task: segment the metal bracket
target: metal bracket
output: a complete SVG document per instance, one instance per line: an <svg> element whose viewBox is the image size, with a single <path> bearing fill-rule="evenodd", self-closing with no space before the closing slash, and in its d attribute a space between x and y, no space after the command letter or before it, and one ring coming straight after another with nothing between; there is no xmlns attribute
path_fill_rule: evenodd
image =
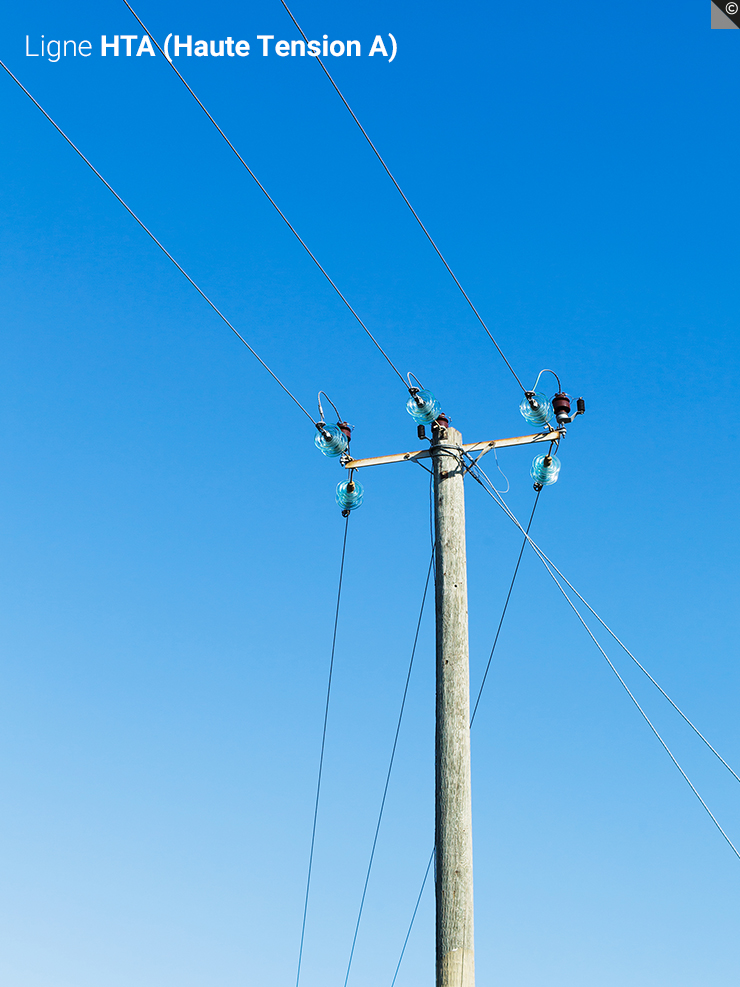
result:
<svg viewBox="0 0 740 987"><path fill-rule="evenodd" d="M565 435L565 429L555 429L547 432L542 432L529 435L465 444L456 448L460 449L464 452L480 451L482 455L494 449L518 446L543 442L557 442ZM431 457L433 453L433 448L429 448L410 452L362 459L351 459L343 464L349 469L357 469L369 466L376 466L400 462L413 461Z"/></svg>

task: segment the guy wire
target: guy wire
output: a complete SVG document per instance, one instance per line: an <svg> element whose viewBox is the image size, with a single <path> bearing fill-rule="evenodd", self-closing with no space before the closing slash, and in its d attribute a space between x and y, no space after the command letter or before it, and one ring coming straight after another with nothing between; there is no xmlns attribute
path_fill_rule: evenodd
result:
<svg viewBox="0 0 740 987"><path fill-rule="evenodd" d="M307 877L296 979L296 987L298 987L300 977L310 890L317 823L325 750L328 719L334 664L342 587L346 550L349 519L349 513L345 522L338 585L327 687L320 754L316 791Z"/></svg>
<svg viewBox="0 0 740 987"><path fill-rule="evenodd" d="M357 919L344 983L344 987L347 987L369 882L390 781L406 702L409 686L429 584L435 560L435 549L433 545L426 577L421 604L414 637L395 734L376 826Z"/></svg>
<svg viewBox="0 0 740 987"><path fill-rule="evenodd" d="M402 948L398 962L391 985L391 987L395 987L396 981L405 952L417 913L428 877L434 859L436 847L432 851L429 860L417 899L410 923Z"/></svg>
<svg viewBox="0 0 740 987"><path fill-rule="evenodd" d="M632 653L615 633L583 597L556 565L528 535L505 503L497 497L493 497L499 505L523 533L533 549L543 562L549 564L557 574L568 586L631 659L708 748L727 769L739 783L740 776L721 755L647 670ZM480 467L475 467L491 486L491 490L497 494L489 478ZM476 482L481 483L480 479L471 473ZM492 495L486 486L482 484L491 497Z"/></svg>
<svg viewBox="0 0 740 987"><path fill-rule="evenodd" d="M163 50L127 0L123 2L162 55L229 147L311 259L326 279L355 319L371 340L396 374L406 386L404 378L356 311L297 231L228 137L172 61L165 55Z"/></svg>
<svg viewBox="0 0 740 987"><path fill-rule="evenodd" d="M525 536L522 544L501 615L489 657L481 683L470 719L470 727L472 727L491 665L493 656L495 651L513 589L527 541ZM537 491L531 514L526 529L526 534L530 530L542 489Z"/></svg>
<svg viewBox="0 0 740 987"><path fill-rule="evenodd" d="M414 640L397 726L375 833L359 911L352 944L345 981L346 987L352 963L353 956L363 910L366 893L372 867L389 784L401 725L403 717L410 679L430 578L434 572L436 586L436 573L434 568L435 552L433 486L433 474L430 478L429 491L429 517L431 548L431 555ZM399 960L396 975L401 965ZM406 939L410 935L411 927ZM421 898L421 893L417 905Z"/></svg>
<svg viewBox="0 0 740 987"><path fill-rule="evenodd" d="M518 572L524 549L527 543L526 537L521 547L500 619L486 668L470 720L470 729L472 727L485 684L505 616ZM432 851L404 941L391 986L394 987L416 917L436 849L436 845ZM538 503L541 490L537 492L527 527L527 533L531 526ZM472 463L469 469L476 464Z"/></svg>
<svg viewBox="0 0 740 987"><path fill-rule="evenodd" d="M89 168L101 181L137 223L221 319L241 341L281 388L309 419L312 423L316 424L312 416L244 338L204 291L200 287L124 200L33 96L23 85L4 62L0 59L0 65L17 85L28 97Z"/></svg>
<svg viewBox="0 0 740 987"><path fill-rule="evenodd" d="M558 580L543 554L524 530L521 525L507 506L473 474L471 473L491 496L503 509L525 535L525 539L529 541L536 553L540 558L549 574L600 652L605 659L641 715L710 817L712 821L739 860L740 853L722 827L648 716L596 638L586 622Z"/></svg>
<svg viewBox="0 0 740 987"><path fill-rule="evenodd" d="M483 319L434 240L373 142L325 65L320 56L313 56L321 67L324 73L356 124L388 176L446 269L462 294L477 319L494 345L499 354L521 388L526 394L526 389ZM308 38L285 1L281 0L282 5L304 40L308 45Z"/></svg>

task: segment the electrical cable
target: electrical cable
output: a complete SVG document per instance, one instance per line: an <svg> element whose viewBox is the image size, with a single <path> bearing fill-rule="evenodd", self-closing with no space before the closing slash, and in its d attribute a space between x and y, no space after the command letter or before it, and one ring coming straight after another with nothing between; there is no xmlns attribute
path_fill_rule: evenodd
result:
<svg viewBox="0 0 740 987"><path fill-rule="evenodd" d="M427 574L414 641L398 721L377 824L357 921L345 980L345 987L349 976L371 870L391 774L400 730L421 623L430 577L434 573L436 586L436 572L434 568L435 553L433 479L433 474L430 478L429 491L429 515L431 550L430 564ZM411 931L411 926L405 940L407 941ZM396 975L401 961L399 960ZM421 897L420 892L417 908ZM417 913L414 909L414 918Z"/></svg>
<svg viewBox="0 0 740 987"><path fill-rule="evenodd" d="M429 873L434 859L436 847L432 851L427 866L419 894L417 898L409 927L406 935L398 962L391 985L391 987L395 987L396 981L409 939L421 900Z"/></svg>
<svg viewBox="0 0 740 987"><path fill-rule="evenodd" d="M479 483L504 510L525 535L526 540L530 543L551 577L596 646L609 665L622 686L650 728L705 810L720 833L738 858L740 860L740 853L722 827L648 716L624 680L576 607L562 586L542 553L526 533L521 525L507 506L503 503L499 497L494 496L495 489L491 490L478 479ZM475 474L470 474L476 479Z"/></svg>
<svg viewBox="0 0 740 987"><path fill-rule="evenodd" d="M542 561L547 563L567 585L649 680L658 690L698 737L733 776L740 783L740 776L722 756L711 743L665 691L649 672L632 653L621 640L584 598L555 564L527 534L505 504L497 498L494 498L525 535L525 541L529 542ZM481 473L491 486L491 490L495 490L491 480L484 472L481 467L476 465L476 469ZM480 480L471 473L474 479Z"/></svg>
<svg viewBox="0 0 740 987"><path fill-rule="evenodd" d="M528 540L524 538L522 544L511 581L505 601L488 660L470 719L471 730L474 721L484 688L507 610L524 551ZM537 491L531 514L527 525L526 532L530 530L542 489Z"/></svg>
<svg viewBox="0 0 740 987"><path fill-rule="evenodd" d="M521 561L527 542L526 537L522 544L505 601L488 661L470 720L471 730L474 721L499 637ZM394 987L405 951L407 946L427 879L430 867L433 860L436 846L432 851L422 883L421 887L406 935L391 986ZM527 533L530 529L538 503L541 490L538 490L536 496L527 527Z"/></svg>
<svg viewBox="0 0 740 987"><path fill-rule="evenodd" d="M493 343L496 349L522 390L526 393L526 389L472 301L419 216L360 121L325 65L320 56L312 56L318 62L327 78L361 132L365 139L431 245L470 307L475 316ZM308 38L285 1L279 0L304 40L308 45Z"/></svg>
<svg viewBox="0 0 740 987"><path fill-rule="evenodd" d="M722 827L660 734L639 703L614 665L596 638L586 622L548 565L543 559L545 567L596 646L605 659L632 701L687 783L710 817L717 828L737 857L740 859L740 853Z"/></svg>
<svg viewBox="0 0 740 987"><path fill-rule="evenodd" d="M347 987L351 969L368 886L377 844L399 737L419 635L426 601L429 584L433 569L435 556L435 549L433 545L423 593L403 694L389 763L378 817L362 894L343 987Z"/></svg>
<svg viewBox="0 0 740 987"><path fill-rule="evenodd" d="M468 469L473 477L499 505L515 523L524 536L523 542L497 631L492 650L476 700L470 722L472 726L480 701L513 586L526 544L530 544L559 588L626 691L720 832L736 855L740 855L731 841L647 716L567 595L548 566L556 572L655 686L699 737L736 779L740 780L737 774L623 643L605 622L530 537L529 532L541 490L537 495L526 529L518 521L498 493L493 483L484 471L470 455L464 454L470 463ZM397 976L414 923L434 855L433 849L407 932L391 986L395 987ZM490 490L472 471L473 467L481 473L490 486Z"/></svg>
<svg viewBox="0 0 740 987"><path fill-rule="evenodd" d="M128 1L123 2L158 50L170 65L175 73L202 110L270 203L355 319L371 340L392 369L405 385L405 380L383 348L326 270L322 265L295 228L219 125L178 69L172 60L167 57L161 47Z"/></svg>
<svg viewBox="0 0 740 987"><path fill-rule="evenodd" d="M300 979L308 907L312 872L318 814L320 798L329 711L339 616L346 551L348 528L350 514L346 519L342 547L335 614L327 686L320 755L316 791L307 877L296 979L296 987L298 987Z"/></svg>
<svg viewBox="0 0 740 987"><path fill-rule="evenodd" d="M281 388L310 420L315 425L314 419L287 387L262 359L204 291L200 287L110 184L19 80L1 59L0 65L17 85L28 97L89 168L101 181L143 230L208 304L219 317L241 341Z"/></svg>

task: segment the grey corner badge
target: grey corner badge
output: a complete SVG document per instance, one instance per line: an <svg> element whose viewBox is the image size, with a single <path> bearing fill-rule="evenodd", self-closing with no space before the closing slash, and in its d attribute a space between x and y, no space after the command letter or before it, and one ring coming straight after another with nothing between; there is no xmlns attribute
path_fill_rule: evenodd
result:
<svg viewBox="0 0 740 987"><path fill-rule="evenodd" d="M729 0L729 2L722 2L722 0L710 0L711 12L711 29L740 29L740 3L733 0Z"/></svg>

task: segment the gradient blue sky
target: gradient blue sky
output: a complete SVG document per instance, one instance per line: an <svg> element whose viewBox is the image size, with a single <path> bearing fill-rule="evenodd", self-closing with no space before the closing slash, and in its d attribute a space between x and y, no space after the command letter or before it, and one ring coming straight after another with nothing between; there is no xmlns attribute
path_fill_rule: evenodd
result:
<svg viewBox="0 0 740 987"><path fill-rule="evenodd" d="M9 987L219 987L294 983L342 527L332 496L342 470L315 450L311 426L6 76L0 78L1 173L0 564L0 980ZM310 36L363 40L392 31L400 43L397 59L331 59L338 80L525 381L550 365L589 406L563 443L561 481L543 494L533 534L730 762L740 764L736 407L738 366L738 32L710 32L708 2L661 4L343 4L323 0L294 8ZM740 866L532 555L527 553L473 732L477 983L515 987L734 987L740 978L737 944ZM141 33L121 2L31 2L0 13L0 55L309 408L323 387L355 426L356 455L413 449L417 440L400 385L160 58L100 58L100 34ZM524 432L515 384L315 64L253 56L184 61L187 77L405 373L411 369L434 391L467 441ZM428 559L428 475L407 464L367 474L365 505L352 517L302 985L341 987ZM389 987L433 837L433 625L427 613L350 985ZM472 684L479 684L519 545L517 531L477 486L467 484ZM138 8L154 35L296 37L279 2L161 3ZM740 841L740 790L616 648L609 651L732 837ZM397 987L433 983L433 900L425 895ZM515 514L527 515L533 498L527 449L501 452ZM89 60L25 58L25 36L94 41Z"/></svg>

